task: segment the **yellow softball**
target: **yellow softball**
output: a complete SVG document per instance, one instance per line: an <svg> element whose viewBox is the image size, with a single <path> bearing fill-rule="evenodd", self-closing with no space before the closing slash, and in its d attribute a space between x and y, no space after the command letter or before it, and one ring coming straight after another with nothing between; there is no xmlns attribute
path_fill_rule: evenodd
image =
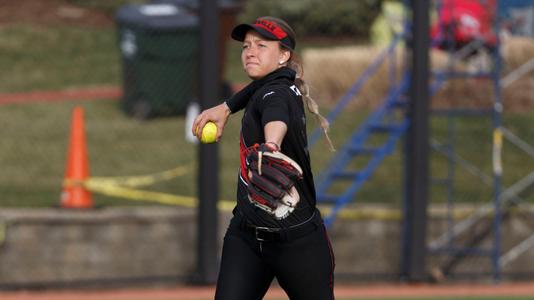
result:
<svg viewBox="0 0 534 300"><path fill-rule="evenodd" d="M217 126L212 121L206 123L202 130L201 140L200 141L205 144L213 143L216 142L217 128Z"/></svg>

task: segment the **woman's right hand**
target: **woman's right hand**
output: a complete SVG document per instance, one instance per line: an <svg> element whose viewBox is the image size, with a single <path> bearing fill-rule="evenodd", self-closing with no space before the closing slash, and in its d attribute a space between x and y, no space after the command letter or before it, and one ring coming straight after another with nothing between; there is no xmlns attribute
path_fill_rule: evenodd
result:
<svg viewBox="0 0 534 300"><path fill-rule="evenodd" d="M217 127L216 141L219 141L223 133L224 127L228 119L231 112L227 104L223 102L223 103L203 111L196 117L194 121L191 129L193 134L200 140L202 135L202 129L206 123L210 121L214 122Z"/></svg>

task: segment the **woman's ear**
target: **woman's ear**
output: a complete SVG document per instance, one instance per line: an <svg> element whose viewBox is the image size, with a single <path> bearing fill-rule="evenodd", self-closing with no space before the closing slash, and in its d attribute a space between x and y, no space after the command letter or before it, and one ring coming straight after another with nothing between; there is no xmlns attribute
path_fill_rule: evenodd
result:
<svg viewBox="0 0 534 300"><path fill-rule="evenodd" d="M279 59L279 64L282 65L286 63L290 59L291 53L290 51L286 50L282 50Z"/></svg>

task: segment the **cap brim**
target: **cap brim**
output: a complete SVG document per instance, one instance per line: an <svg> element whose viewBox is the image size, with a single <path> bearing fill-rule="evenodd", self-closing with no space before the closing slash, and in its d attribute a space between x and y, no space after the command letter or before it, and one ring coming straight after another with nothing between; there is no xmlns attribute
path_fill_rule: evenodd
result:
<svg viewBox="0 0 534 300"><path fill-rule="evenodd" d="M275 35L264 29L258 26L247 24L240 24L235 27L232 31L231 36L234 40L240 41L244 41L246 34L249 30L253 30L260 34L263 37L270 40L278 40L278 39Z"/></svg>

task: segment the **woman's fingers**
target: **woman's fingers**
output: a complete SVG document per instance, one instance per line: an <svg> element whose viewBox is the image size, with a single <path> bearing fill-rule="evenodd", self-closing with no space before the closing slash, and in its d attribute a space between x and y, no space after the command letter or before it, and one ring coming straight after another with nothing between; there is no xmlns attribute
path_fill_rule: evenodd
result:
<svg viewBox="0 0 534 300"><path fill-rule="evenodd" d="M201 135L201 127L202 129L206 121L203 121L203 112L196 117L194 121L191 129L193 135L198 137L199 139Z"/></svg>
<svg viewBox="0 0 534 300"><path fill-rule="evenodd" d="M216 138L217 142L221 138L224 130L225 125L229 116L230 112L225 104L221 104L214 107L205 110L200 113L195 119L192 126L192 132L196 137L200 139L202 135L202 129L206 123L210 121L214 122L217 127L217 131Z"/></svg>
<svg viewBox="0 0 534 300"><path fill-rule="evenodd" d="M225 127L226 120L222 121L223 120L219 120L219 121L213 123L215 123L217 127L216 140L218 142L222 136L224 129L224 125Z"/></svg>

